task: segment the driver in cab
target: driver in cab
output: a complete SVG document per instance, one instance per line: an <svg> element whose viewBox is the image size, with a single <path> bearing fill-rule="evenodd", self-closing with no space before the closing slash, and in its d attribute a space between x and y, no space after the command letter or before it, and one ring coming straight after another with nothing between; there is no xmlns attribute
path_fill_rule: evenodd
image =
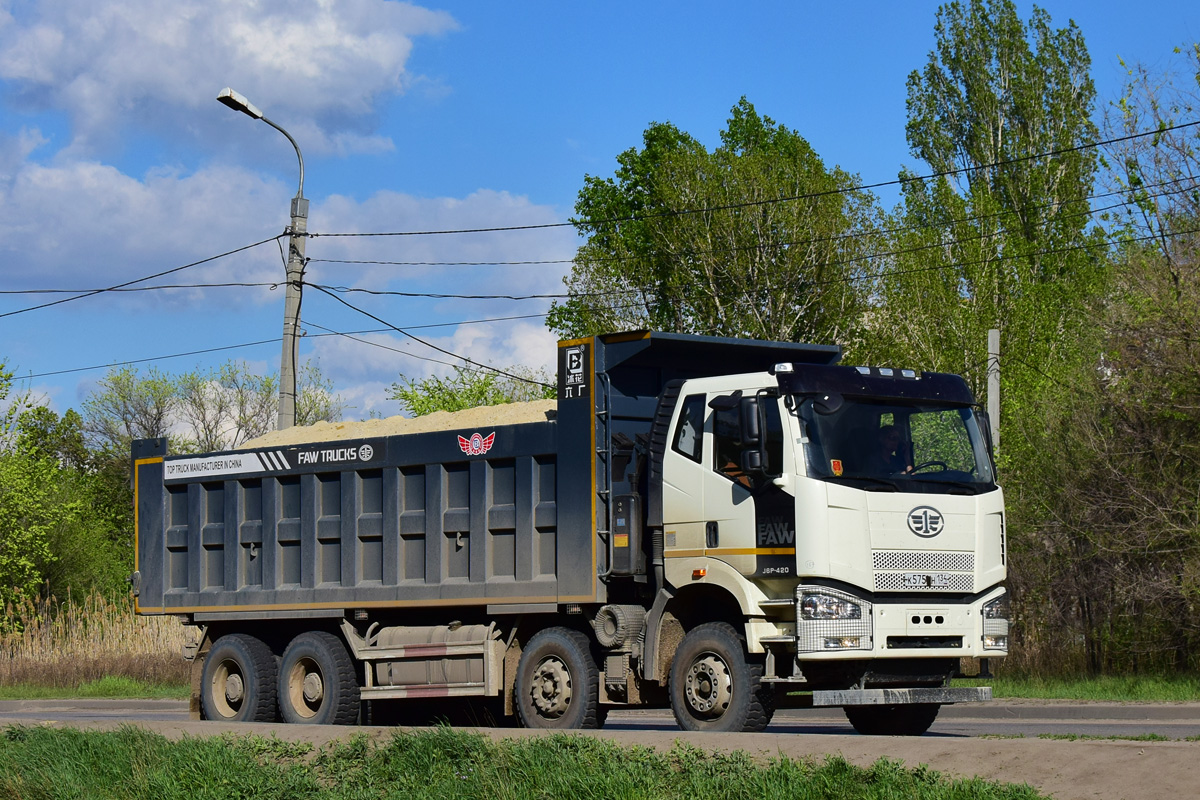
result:
<svg viewBox="0 0 1200 800"><path fill-rule="evenodd" d="M873 474L887 475L907 473L912 471L912 466L905 453L901 432L893 425L884 425L879 428L875 447L866 462L868 470Z"/></svg>

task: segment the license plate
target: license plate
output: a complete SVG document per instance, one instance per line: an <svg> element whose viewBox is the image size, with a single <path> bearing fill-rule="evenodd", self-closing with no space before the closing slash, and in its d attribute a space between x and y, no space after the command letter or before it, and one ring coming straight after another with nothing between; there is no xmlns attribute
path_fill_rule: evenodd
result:
<svg viewBox="0 0 1200 800"><path fill-rule="evenodd" d="M905 573L902 578L902 583L904 588L914 589L919 588L948 588L950 585L950 576L946 574L909 573Z"/></svg>

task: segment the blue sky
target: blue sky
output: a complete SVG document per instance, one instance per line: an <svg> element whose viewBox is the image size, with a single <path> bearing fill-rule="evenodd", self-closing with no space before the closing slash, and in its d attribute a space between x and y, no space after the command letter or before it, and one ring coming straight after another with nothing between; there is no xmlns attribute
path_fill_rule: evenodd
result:
<svg viewBox="0 0 1200 800"><path fill-rule="evenodd" d="M902 164L921 170L904 140L906 76L924 65L934 42L935 2L674 2L402 4L388 0L259 0L0 0L0 292L107 287L244 247L282 233L297 180L295 154L280 133L214 102L224 86L236 88L296 138L304 153L312 233L422 231L565 222L585 174L607 176L651 121L670 121L711 146L739 97L806 137L822 157L871 183L893 179ZM257 286L104 294L0 318L0 359L58 411L78 406L111 364L137 359L174 373L238 358L267 373L278 369L283 290ZM559 292L577 242L569 227L507 233L311 239L308 280L326 285L443 294L534 294ZM452 352L497 365L550 366L554 338L542 325L548 302L354 296L344 298L387 322L412 331ZM381 326L311 289L305 293L302 356L316 358L349 405L346 417L397 413L385 392L400 373L413 377L446 371L445 357L393 332L332 336ZM1173 47L1200 40L1200 20L1190 2L1045 2L1056 26L1074 18L1086 37L1101 105L1117 95L1124 74L1117 58L1165 68ZM154 283L271 283L284 277L279 248L272 243L173 274ZM561 262L520 266L391 266L330 263L336 260ZM0 316L67 295L0 294ZM165 356L260 341L267 344L175 358Z"/></svg>

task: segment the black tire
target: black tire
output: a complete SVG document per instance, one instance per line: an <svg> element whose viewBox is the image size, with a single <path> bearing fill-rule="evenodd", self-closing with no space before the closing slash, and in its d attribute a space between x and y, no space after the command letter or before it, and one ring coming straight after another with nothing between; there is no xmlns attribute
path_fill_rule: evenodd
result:
<svg viewBox="0 0 1200 800"><path fill-rule="evenodd" d="M277 665L276 658L267 645L257 638L246 634L236 633L220 637L206 656L202 672L201 689L201 712L204 719L231 722L275 722L277 705L276 701Z"/></svg>
<svg viewBox="0 0 1200 800"><path fill-rule="evenodd" d="M540 729L596 729L600 723L600 709L598 697L599 670L591 655L589 641L583 633L566 628L556 627L541 631L533 636L522 653L518 668L515 691L518 715L524 727Z"/></svg>
<svg viewBox="0 0 1200 800"><path fill-rule="evenodd" d="M774 713L774 691L762 682L762 665L748 661L742 641L732 626L726 623L715 622L701 625L689 632L676 652L670 675L670 693L672 710L680 728L689 731L738 732L757 732L765 729Z"/></svg>
<svg viewBox="0 0 1200 800"><path fill-rule="evenodd" d="M873 706L848 706L843 708L848 720L859 734L875 736L918 736L924 734L934 722L940 709L939 704L911 704L907 705Z"/></svg>
<svg viewBox="0 0 1200 800"><path fill-rule="evenodd" d="M291 723L349 725L357 721L360 709L360 694L354 662L340 639L330 632L305 632L291 641L284 653L278 679L279 708L284 721Z"/></svg>

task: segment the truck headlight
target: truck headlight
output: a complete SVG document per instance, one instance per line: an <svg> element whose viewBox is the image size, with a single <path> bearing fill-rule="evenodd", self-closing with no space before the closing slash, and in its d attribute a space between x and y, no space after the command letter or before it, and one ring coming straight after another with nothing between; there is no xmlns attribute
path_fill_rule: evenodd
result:
<svg viewBox="0 0 1200 800"><path fill-rule="evenodd" d="M862 611L861 606L844 598L828 594L812 593L807 593L802 596L800 607L802 620L857 620L862 618Z"/></svg>
<svg viewBox="0 0 1200 800"><path fill-rule="evenodd" d="M1009 595L1005 593L985 603L982 608L983 624L983 636L982 643L985 650L1008 650L1009 621L1011 614Z"/></svg>
<svg viewBox="0 0 1200 800"><path fill-rule="evenodd" d="M1008 594L1006 593L986 603L983 607L982 612L984 619L995 620L1001 619L1006 620L1011 619L1011 608Z"/></svg>

